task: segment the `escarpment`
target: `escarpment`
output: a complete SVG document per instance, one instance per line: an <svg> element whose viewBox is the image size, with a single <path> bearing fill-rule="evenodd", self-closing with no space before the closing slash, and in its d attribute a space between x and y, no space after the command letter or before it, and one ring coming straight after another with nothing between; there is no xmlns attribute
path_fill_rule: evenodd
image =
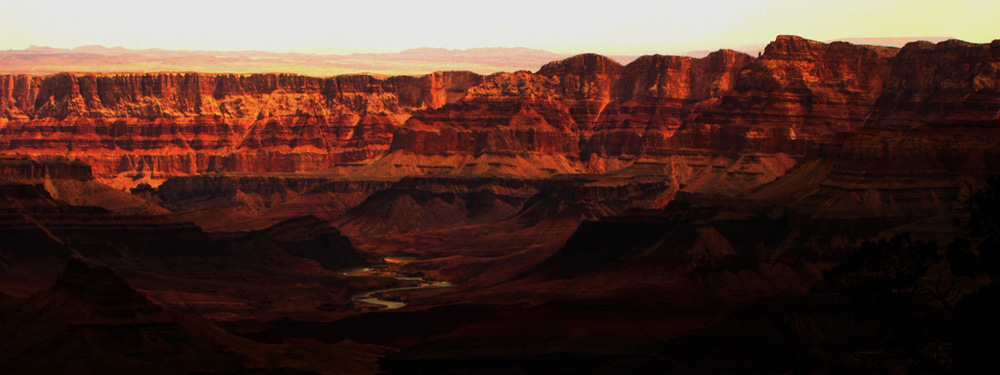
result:
<svg viewBox="0 0 1000 375"><path fill-rule="evenodd" d="M59 74L45 77L25 76L0 76L0 148L5 153L38 157L58 156L81 160L92 165L96 178L122 188L144 182L157 183L168 177L219 171L294 172L329 169L342 164L368 160L381 154L390 144L394 130L415 110L438 107L463 98L468 88L480 82L481 76L467 72L439 72L420 77L380 77L358 75L318 78L281 74L226 75L198 74L141 74L95 75Z"/></svg>
<svg viewBox="0 0 1000 375"><path fill-rule="evenodd" d="M917 42L904 46L893 60L891 73L886 80L884 93L874 107L866 126L878 128L912 128L924 125L959 127L969 125L996 127L1000 122L1000 39L988 44L975 44L954 40L937 43Z"/></svg>
<svg viewBox="0 0 1000 375"><path fill-rule="evenodd" d="M939 43L915 42L900 49L835 42L827 44L792 36L780 36L758 57L723 49L703 58L646 55L624 66L601 55L585 54L546 64L535 73L523 71L482 76L466 72L439 72L419 77L352 75L324 78L276 74L234 75L176 74L0 76L0 151L7 154L69 157L91 164L96 179L120 187L159 182L169 177L216 172L282 173L326 170L363 177L396 179L406 176L514 176L542 178L562 173L616 173L620 175L670 175L686 186L705 185L705 181L722 181L731 186L761 184L781 175L820 141L837 133L864 128L907 129L924 126L994 126L1000 115L998 88L1000 44L973 44L957 41Z"/></svg>
<svg viewBox="0 0 1000 375"><path fill-rule="evenodd" d="M997 120L996 44L979 45L949 40L936 45L919 41L900 48L855 45L843 42L821 43L793 36L780 36L759 57L722 49L701 59L678 56L644 56L624 66L596 55L582 55L548 64L534 74L523 72L495 74L485 78L462 102L418 114L400 127L389 150L397 166L406 154L426 165L441 163L432 173L448 175L482 173L484 161L493 162L495 174L542 164L532 174L578 172L626 175L666 175L691 188L703 187L722 192L758 185L780 176L820 142L836 134L871 127L917 127L947 123L957 126L992 126Z"/></svg>

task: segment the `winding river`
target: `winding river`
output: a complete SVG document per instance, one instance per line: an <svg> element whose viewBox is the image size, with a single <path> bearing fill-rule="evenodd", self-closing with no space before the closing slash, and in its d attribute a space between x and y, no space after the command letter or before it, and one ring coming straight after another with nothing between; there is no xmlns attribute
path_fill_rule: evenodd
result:
<svg viewBox="0 0 1000 375"><path fill-rule="evenodd" d="M429 281L421 277L391 276L398 280L418 284L412 286L381 289L363 292L356 294L351 297L352 301L371 305L382 306L377 310L384 310L397 309L406 306L407 302L389 300L380 298L380 295L391 292L438 288L450 287L454 285L446 281ZM408 262L411 259L403 258L385 258L387 264L370 268L357 269L342 274L348 276L379 275L396 275L395 271L392 269Z"/></svg>
<svg viewBox="0 0 1000 375"><path fill-rule="evenodd" d="M397 279L407 281L416 281L420 283L416 286L382 289L356 294L350 298L354 301L383 306L385 310L401 308L407 304L405 302L382 299L377 296L383 293L390 292L436 288L449 287L454 286L446 281L429 281L416 277L396 277Z"/></svg>

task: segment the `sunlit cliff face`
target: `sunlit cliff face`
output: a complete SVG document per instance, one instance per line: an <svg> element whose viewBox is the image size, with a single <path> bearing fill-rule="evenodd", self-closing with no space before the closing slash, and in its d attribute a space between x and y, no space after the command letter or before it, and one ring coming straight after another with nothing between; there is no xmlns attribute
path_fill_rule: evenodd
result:
<svg viewBox="0 0 1000 375"><path fill-rule="evenodd" d="M908 128L929 121L946 124L994 116L993 99L995 72L954 63L963 59L992 65L994 45L955 41L911 43L901 49L835 42L827 44L794 36L778 36L759 57L724 49L702 58L647 55L625 65L598 54L584 54L548 63L535 72L498 73L485 76L469 72L442 72L421 76L378 76L358 74L324 78L282 74L203 74L197 73L0 75L0 110L6 119L0 151L18 155L79 158L91 164L99 180L122 189L148 182L154 186L171 177L219 172L290 173L323 171L376 178L400 178L413 175L550 177L557 174L625 171L643 159L655 159L665 165L655 173L677 177L682 184L695 183L724 190L765 183L782 174L815 143L837 132L867 127ZM728 180L709 183L696 177L706 161L680 159L713 157L723 155L717 162L747 173L727 174L724 167L708 174ZM962 80L921 77L924 70L955 71ZM938 84L948 87L929 97L912 96L909 92L927 92ZM913 110L925 102L939 103L943 111ZM765 155L742 159L745 152Z"/></svg>

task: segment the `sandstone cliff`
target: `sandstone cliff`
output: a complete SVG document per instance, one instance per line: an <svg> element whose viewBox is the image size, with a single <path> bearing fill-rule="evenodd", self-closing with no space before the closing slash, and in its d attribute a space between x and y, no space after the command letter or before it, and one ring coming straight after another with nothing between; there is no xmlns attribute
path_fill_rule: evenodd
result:
<svg viewBox="0 0 1000 375"><path fill-rule="evenodd" d="M955 41L910 44L901 49L835 42L827 44L792 36L780 36L757 58L725 49L700 59L674 56L643 56L624 67L598 55L582 55L545 65L535 74L524 72L495 74L485 78L462 102L416 115L398 129L387 157L400 170L453 175L523 171L532 176L566 172L615 173L619 175L662 175L674 177L689 189L726 192L767 182L781 175L818 142L837 133L868 127L915 127L938 124L994 126L1000 113L997 78L997 44L979 45ZM437 169L407 167L407 160ZM481 168L485 161L494 168Z"/></svg>
<svg viewBox="0 0 1000 375"><path fill-rule="evenodd" d="M339 76L326 79L280 74L228 75L189 74L98 75L59 74L46 77L0 75L0 148L6 153L36 156L56 155L77 158L93 165L96 177L117 186L129 186L148 181L156 182L170 176L220 171L293 172L324 169L373 158L389 147L394 129L415 110L438 107L462 98L468 88L480 82L481 76L466 72L441 72L419 77L376 77L364 75Z"/></svg>
<svg viewBox="0 0 1000 375"><path fill-rule="evenodd" d="M644 56L625 66L605 57L589 53L546 64L535 73L523 71L482 76L464 72L441 72L419 77L340 76L324 79L282 74L230 75L193 74L0 76L0 149L3 153L76 157L92 165L97 179L122 187L178 176L220 171L257 172L296 172L332 169L366 178L397 178L410 175L547 177L559 173L616 173L620 175L667 175L687 186L725 186L720 192L760 184L780 176L820 140L839 132L863 128L912 128L927 125L994 126L1000 114L1000 42L979 45L956 41L912 43L900 49L835 42L826 44L792 36L779 36L758 58L723 49L704 57Z"/></svg>

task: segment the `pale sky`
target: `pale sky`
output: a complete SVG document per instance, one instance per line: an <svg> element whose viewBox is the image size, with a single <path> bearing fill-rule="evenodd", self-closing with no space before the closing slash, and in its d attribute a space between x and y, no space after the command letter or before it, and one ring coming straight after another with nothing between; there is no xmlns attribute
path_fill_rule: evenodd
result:
<svg viewBox="0 0 1000 375"><path fill-rule="evenodd" d="M693 50L709 50L765 44L779 34L793 34L816 40L862 37L952 37L982 44L1000 38L1000 0L828 0L735 0L635 1L631 0L575 1L514 0L487 2L469 0L391 1L379 0L357 1L250 0L238 1L195 0L156 1L130 0L0 0L0 49L22 49L32 45L66 48L96 44L112 47L214 50L304 51L342 53L361 51L391 52L420 47L466 48L485 47L530 47L568 54L588 52L618 54L684 53Z"/></svg>

